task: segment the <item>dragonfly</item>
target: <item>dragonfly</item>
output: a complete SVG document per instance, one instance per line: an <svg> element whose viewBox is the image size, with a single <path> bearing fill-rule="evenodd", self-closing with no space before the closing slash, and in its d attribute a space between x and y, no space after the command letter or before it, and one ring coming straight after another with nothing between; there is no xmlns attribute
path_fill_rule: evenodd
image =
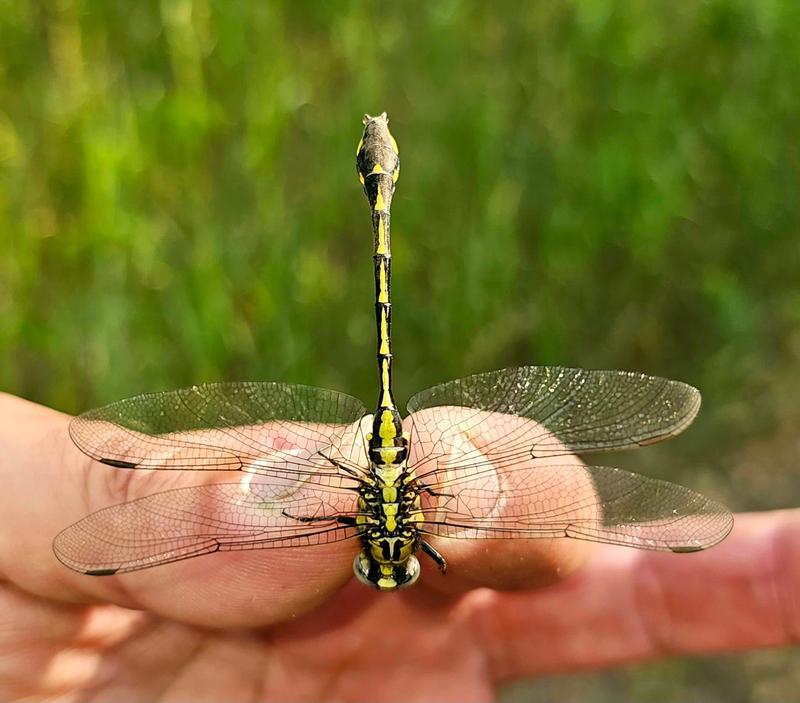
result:
<svg viewBox="0 0 800 703"><path fill-rule="evenodd" d="M54 541L54 552L63 565L87 575L104 576L150 568L221 551L302 548L350 539L354 545L353 571L359 581L385 592L412 585L420 577L420 555L430 558L443 574L448 564L438 549L450 539L476 540L570 538L675 553L703 551L723 540L732 528L733 516L724 506L688 488L610 467L585 464L577 455L629 449L669 439L689 426L700 408L700 392L684 383L634 372L539 366L506 368L452 380L417 393L408 401L405 422L393 397L390 212L399 172L399 151L385 114L363 117L364 131L356 150L357 173L371 209L377 341L378 403L371 415L359 399L337 391L280 382L213 383L126 399L75 417L68 430L76 446L89 457L117 471L190 471L233 472L237 478L168 490L96 511L59 533Z"/></svg>

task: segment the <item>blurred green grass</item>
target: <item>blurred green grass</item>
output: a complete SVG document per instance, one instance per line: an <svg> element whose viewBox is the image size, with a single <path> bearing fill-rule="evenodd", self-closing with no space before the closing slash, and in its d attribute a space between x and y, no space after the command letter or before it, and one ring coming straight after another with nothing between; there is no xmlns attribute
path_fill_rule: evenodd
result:
<svg viewBox="0 0 800 703"><path fill-rule="evenodd" d="M702 388L705 410L685 438L617 463L703 488L740 509L779 507L800 502L797 434L800 349L800 5L790 1L465 3L250 3L207 0L0 2L0 388L72 412L141 392L213 380L272 379L334 387L374 402L375 384L370 217L353 168L362 112L388 111L403 161L393 216L396 388L399 399L438 381L490 368L533 363L633 369L680 378ZM761 700L755 673L745 700Z"/></svg>

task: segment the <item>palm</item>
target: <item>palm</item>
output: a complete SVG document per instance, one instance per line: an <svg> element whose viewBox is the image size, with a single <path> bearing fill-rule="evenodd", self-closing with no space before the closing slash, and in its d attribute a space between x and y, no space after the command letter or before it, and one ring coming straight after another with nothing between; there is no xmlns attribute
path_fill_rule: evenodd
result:
<svg viewBox="0 0 800 703"><path fill-rule="evenodd" d="M71 606L45 602L6 586L2 597L13 609L19 627L13 639L6 637L4 649L26 652L43 676L30 679L28 668L18 668L25 680L15 682L6 694L38 698L70 690L79 698L96 697L103 700L270 700L359 700L370 698L409 700L412 691L419 699L486 699L491 689L485 649L464 614L458 614L455 600L414 598L411 594L383 596L352 583L319 611L271 628L213 630L181 624L167 618L113 606ZM434 662L449 662L446 666L430 666Z"/></svg>
<svg viewBox="0 0 800 703"><path fill-rule="evenodd" d="M582 571L551 587L531 590L567 575L587 554L570 541L547 544L520 569L520 560L501 550L453 553L455 565L468 561L484 571L458 570L444 578L428 567L419 586L398 594L380 594L348 581L352 546L340 543L309 550L275 550L266 574L264 554L222 554L116 578L90 579L61 569L50 553L50 539L61 527L85 513L93 493L109 487L88 484L84 460L65 438L67 417L7 396L0 398L0 458L5 490L1 495L0 564L2 575L0 697L130 700L490 700L497 683L519 676L617 664L674 652L695 652L781 644L800 629L800 614L789 606L800 575L791 569L800 562L800 520L795 512L742 517L729 541L711 552L681 556L599 547ZM472 588L478 583L525 590L509 593ZM307 562L291 552L314 552Z"/></svg>

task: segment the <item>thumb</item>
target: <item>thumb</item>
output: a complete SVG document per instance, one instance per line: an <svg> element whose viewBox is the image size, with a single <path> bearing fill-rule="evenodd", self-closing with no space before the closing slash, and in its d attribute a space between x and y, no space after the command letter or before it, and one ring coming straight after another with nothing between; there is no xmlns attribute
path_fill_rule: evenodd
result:
<svg viewBox="0 0 800 703"><path fill-rule="evenodd" d="M56 559L51 546L54 536L92 512L168 489L212 484L220 481L217 472L168 471L145 471L115 468L97 463L82 454L69 440L69 416L9 395L0 394L0 475L5 489L0 494L0 577L29 592L51 599L75 602L104 602L150 610L161 615L190 623L216 627L266 625L279 622L320 604L351 576L350 564L356 545L351 540L301 549L253 549L213 554L150 569L107 576L90 576L68 569ZM111 543L127 530L137 530L137 522L117 523L103 525L110 531L86 537L94 541L78 546L90 551L94 543ZM243 476L235 472L225 475L229 484ZM199 504L190 506L191 510L204 508Z"/></svg>

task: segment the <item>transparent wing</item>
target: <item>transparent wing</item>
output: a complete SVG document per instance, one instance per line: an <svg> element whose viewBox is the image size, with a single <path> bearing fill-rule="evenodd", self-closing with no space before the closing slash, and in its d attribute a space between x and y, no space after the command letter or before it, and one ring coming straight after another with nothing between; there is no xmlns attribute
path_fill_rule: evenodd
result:
<svg viewBox="0 0 800 703"><path fill-rule="evenodd" d="M521 367L484 373L448 382L420 392L408 402L411 428L410 466L419 467L418 477L434 477L446 467L451 480L459 474L469 477L488 468L493 471L511 468L532 458L564 456L571 454L625 449L661 441L677 434L691 423L700 406L700 393L694 388L681 382L630 372L549 367Z"/></svg>
<svg viewBox="0 0 800 703"><path fill-rule="evenodd" d="M524 479L489 489L481 482L463 487L454 495L441 497L442 503L437 507L426 508L423 532L441 537L469 539L567 537L645 549L684 552L698 551L716 545L730 532L734 518L725 507L683 486L646 477L614 468L573 463L564 465L544 464L527 468Z"/></svg>
<svg viewBox="0 0 800 703"><path fill-rule="evenodd" d="M299 385L268 382L258 382L202 385L180 390L137 396L83 414L72 421L69 433L79 449L96 460L120 468L187 470L238 470L279 477L291 475L299 478L324 472L336 474L338 470L333 460L362 468L366 466L366 455L359 421L365 413L364 405L353 397L333 391Z"/></svg>
<svg viewBox="0 0 800 703"><path fill-rule="evenodd" d="M94 512L57 535L53 544L56 557L69 568L91 575L105 575L142 569L220 551L306 546L333 542L356 536L356 528L339 523L335 518L354 514L355 494L314 485L313 491L280 485L244 481L240 483L218 483L170 490ZM297 520L302 518L315 518L312 522Z"/></svg>

